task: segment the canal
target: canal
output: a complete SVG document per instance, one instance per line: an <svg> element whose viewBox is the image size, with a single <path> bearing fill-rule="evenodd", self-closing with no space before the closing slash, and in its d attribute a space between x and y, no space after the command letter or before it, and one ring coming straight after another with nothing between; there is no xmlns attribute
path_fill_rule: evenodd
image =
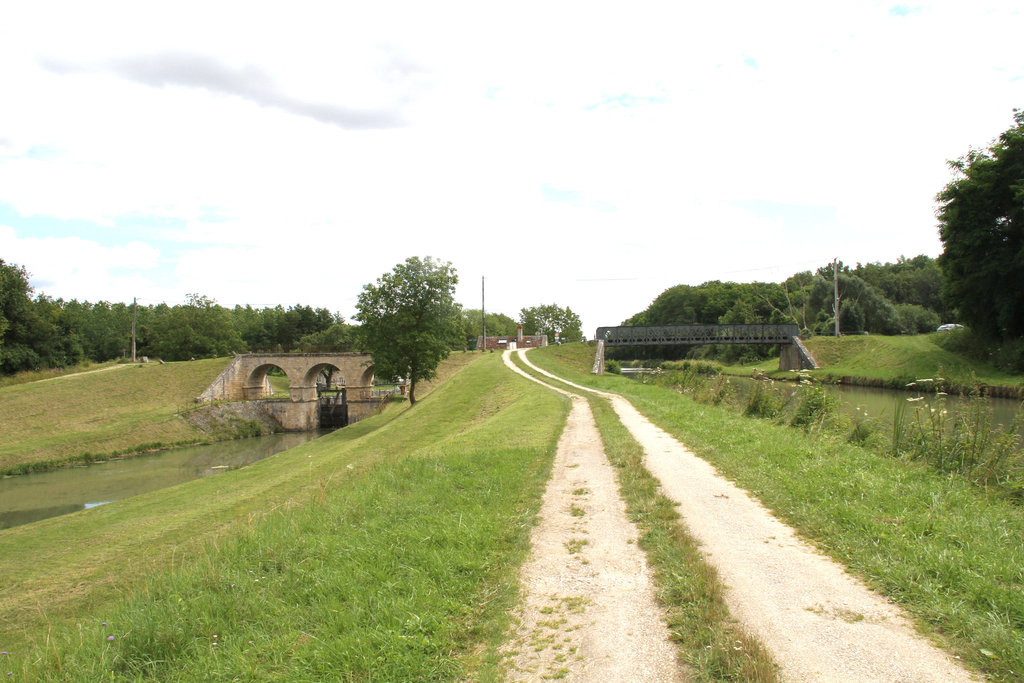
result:
<svg viewBox="0 0 1024 683"><path fill-rule="evenodd" d="M322 432L293 432L205 445L171 449L151 454L38 473L0 478L0 530L85 509L165 487L239 468L301 444L326 433Z"/></svg>
<svg viewBox="0 0 1024 683"><path fill-rule="evenodd" d="M908 411L928 410L941 404L952 413L963 409L971 402L980 399L955 395L942 395L931 392L914 391L913 389L903 390L847 385L823 385L829 391L840 398L841 410L852 417L868 417L880 419L891 424L894 411L898 402L906 402ZM1009 426L1016 416L1021 406L1021 401L999 398L984 398L992 412L992 425ZM795 383L777 382L776 386L784 385L791 391L796 392L798 388ZM756 380L743 380L751 382Z"/></svg>

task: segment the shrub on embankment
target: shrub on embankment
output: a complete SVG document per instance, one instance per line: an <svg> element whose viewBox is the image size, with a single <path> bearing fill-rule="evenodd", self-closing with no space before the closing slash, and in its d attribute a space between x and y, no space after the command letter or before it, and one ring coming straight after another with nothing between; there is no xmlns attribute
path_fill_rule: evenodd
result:
<svg viewBox="0 0 1024 683"><path fill-rule="evenodd" d="M253 680L474 680L494 665L493 646L504 636L518 584L518 568L529 547L529 534L567 409L566 399L507 372L497 354L481 356L411 408L395 404L387 412L245 468L65 517L0 532L0 555L11 570L0 600L0 648L10 653L2 663L14 680L200 679ZM72 549L64 539L77 538Z"/></svg>
<svg viewBox="0 0 1024 683"><path fill-rule="evenodd" d="M589 373L593 358L592 345L565 345L530 352L533 363L577 383L626 395L640 411L757 498L786 523L908 611L926 633L994 680L1020 681L1024 665L1024 509L1006 498L909 458L898 458L854 444L820 429L796 429L767 420L744 418L735 408L698 403L667 387L612 376L596 377Z"/></svg>

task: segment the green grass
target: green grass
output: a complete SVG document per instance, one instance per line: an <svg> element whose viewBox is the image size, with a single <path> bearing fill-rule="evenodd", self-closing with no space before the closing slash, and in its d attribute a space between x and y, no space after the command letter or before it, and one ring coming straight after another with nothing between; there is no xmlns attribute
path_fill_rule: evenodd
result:
<svg viewBox="0 0 1024 683"><path fill-rule="evenodd" d="M9 375L0 376L0 388L44 380L66 377L76 374L110 368L128 363L124 360L118 361L95 362L86 360L77 365L58 370L54 369L28 370Z"/></svg>
<svg viewBox="0 0 1024 683"><path fill-rule="evenodd" d="M567 410L567 401L506 371L497 355L479 356L411 408L397 404L375 417L246 468L72 515L1 532L0 648L10 653L2 663L14 680L292 680L457 680L497 676L497 645L503 640L518 587L518 568L528 549L529 535Z"/></svg>
<svg viewBox="0 0 1024 683"><path fill-rule="evenodd" d="M871 335L836 338L832 337L816 337L807 341L808 348L823 367L811 375L834 379L845 376L884 380L891 386L902 386L917 379L943 377L948 386L970 388L980 383L994 385L1020 385L1023 377L1000 371L993 367L964 357L941 348L936 342L938 333L928 335L884 337Z"/></svg>
<svg viewBox="0 0 1024 683"><path fill-rule="evenodd" d="M95 372L66 375L50 380L0 387L0 473L53 463L118 454L148 448L205 441L210 438L177 416L178 410L199 395L227 365L227 359L212 359L192 362L136 365L112 365Z"/></svg>
<svg viewBox="0 0 1024 683"><path fill-rule="evenodd" d="M920 463L888 457L835 439L817 437L799 430L737 415L731 410L695 403L664 387L647 385L615 376L590 376L593 346L565 345L531 352L532 362L582 385L615 391L629 398L640 411L755 496L800 533L912 614L922 631L995 680L1020 680L1024 675L1024 510L1001 496L988 493L960 479L945 476Z"/></svg>
<svg viewBox="0 0 1024 683"><path fill-rule="evenodd" d="M658 600L665 611L672 639L678 646L681 660L690 666L689 672L695 681L757 681L766 683L777 680L777 667L767 650L734 620L724 602L724 588L715 569L705 561L698 544L682 523L673 502L660 492L660 482L643 466L643 449L622 424L608 400L570 387L564 387L583 395L589 402L601 435L606 455L616 471L620 492L627 507L627 513L640 532L638 546L644 550L653 575ZM515 363L527 373L532 370L514 356ZM587 489L576 489L573 495L585 495ZM536 361L539 352L533 351L530 358ZM547 383L552 381L547 377L538 377Z"/></svg>
<svg viewBox="0 0 1024 683"><path fill-rule="evenodd" d="M946 350L938 344L942 333L924 335L904 336L855 335L838 338L822 336L806 339L805 344L819 364L819 369L810 372L811 377L826 382L848 382L854 384L903 388L909 383L926 378L942 378L943 382L934 385L951 392L970 393L982 385L1020 390L1024 384L1024 377L1001 371L992 366ZM796 373L779 372L777 358L723 368L726 373L749 376L756 368L776 377L792 376Z"/></svg>

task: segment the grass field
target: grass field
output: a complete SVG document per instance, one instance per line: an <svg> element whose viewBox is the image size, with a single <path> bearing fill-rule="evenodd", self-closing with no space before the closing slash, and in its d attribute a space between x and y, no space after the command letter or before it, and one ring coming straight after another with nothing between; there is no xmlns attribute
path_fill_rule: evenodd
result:
<svg viewBox="0 0 1024 683"><path fill-rule="evenodd" d="M412 407L396 403L382 414L246 468L78 513L0 532L0 649L5 651L0 667L13 680L327 680L451 680L494 677L500 667L495 648L502 639L517 592L518 567L528 548L528 536L567 409L567 401L506 371L497 355L458 354L447 369L450 378Z"/></svg>
<svg viewBox="0 0 1024 683"><path fill-rule="evenodd" d="M909 383L928 378L942 378L942 382L934 385L943 387L952 392L970 393L980 385L1011 388L1017 390L1024 388L1024 376L1007 373L993 367L946 350L936 343L942 332L927 335L901 336L859 335L838 338L823 336L812 337L804 342L819 364L819 369L808 372L812 377L825 382L850 381L857 384L903 388ZM724 368L727 373L749 376L755 368L779 378L794 374L779 371L777 358Z"/></svg>
<svg viewBox="0 0 1024 683"><path fill-rule="evenodd" d="M495 680L502 670L497 651L516 600L517 574L567 408L565 399L507 372L497 354L455 354L446 364L441 378L414 408L396 402L380 415L249 467L71 515L0 531L0 652L0 672L13 680L189 680L212 678L248 680ZM577 382L626 394L640 410L761 500L783 519L913 614L924 632L996 680L1020 680L1024 668L1024 514L1020 507L922 466L690 401L667 389L589 373L593 349L583 344L531 351L532 361ZM636 446L600 404L595 410L634 516L644 530L641 542L662 566L662 598L675 605L673 629L719 620L712 587L687 585L670 567L700 561L673 529L673 515L639 467ZM742 678L747 661L715 657L716 642L727 631L688 634L691 657L705 679ZM96 374L114 378L132 368Z"/></svg>
<svg viewBox="0 0 1024 683"><path fill-rule="evenodd" d="M921 464L877 454L846 442L735 414L732 410L696 403L666 388L609 375L599 377L589 374L593 358L592 345L564 345L530 352L532 362L582 385L618 392L628 397L639 410L749 492L815 544L910 612L917 620L922 631L995 680L1017 681L1024 678L1024 509L1005 498L938 473Z"/></svg>
<svg viewBox="0 0 1024 683"><path fill-rule="evenodd" d="M192 443L209 438L177 416L178 410L199 395L227 365L227 359L211 359L192 362L105 366L98 371L71 374L47 380L0 387L0 473L12 471L22 466L73 460L89 454L103 456L153 447Z"/></svg>

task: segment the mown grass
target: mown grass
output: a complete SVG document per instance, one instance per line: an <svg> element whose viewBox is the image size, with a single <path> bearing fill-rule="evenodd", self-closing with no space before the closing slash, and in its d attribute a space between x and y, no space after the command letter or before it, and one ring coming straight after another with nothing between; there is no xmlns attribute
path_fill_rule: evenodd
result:
<svg viewBox="0 0 1024 683"><path fill-rule="evenodd" d="M42 464L94 459L148 448L200 442L210 438L176 416L180 407L189 403L204 390L227 364L227 359L210 359L192 362L136 365L114 365L100 371L60 376L52 380L12 385L0 389L0 473L10 473Z"/></svg>
<svg viewBox="0 0 1024 683"><path fill-rule="evenodd" d="M532 362L582 385L615 391L629 398L639 410L756 497L809 540L910 612L923 632L995 680L1015 681L1024 677L1024 511L1003 496L990 494L960 479L945 476L920 463L891 457L815 433L743 417L730 410L694 402L664 387L652 386L614 376L595 377L589 374L594 348L587 345L566 345L533 351Z"/></svg>
<svg viewBox="0 0 1024 683"><path fill-rule="evenodd" d="M980 386L1003 387L1018 391L1024 387L1024 377L1002 371L990 365L950 351L939 345L943 332L925 335L905 336L856 335L837 338L824 336L812 337L804 342L819 364L819 369L809 372L817 381L830 382L845 381L856 384L901 388L921 378L943 378L934 387L957 393L977 393ZM722 367L725 373L749 376L755 368L766 372L772 377L791 377L795 374L777 371L777 361L771 360Z"/></svg>
<svg viewBox="0 0 1024 683"><path fill-rule="evenodd" d="M811 373L818 379L837 379L844 376L885 380L889 385L900 387L921 378L942 377L949 388L970 390L979 384L1002 385L1020 385L1022 378L948 351L936 344L936 334L886 337L872 335L840 337L816 337L808 340L807 345L823 368Z"/></svg>
<svg viewBox="0 0 1024 683"><path fill-rule="evenodd" d="M0 555L3 559L0 648L9 652L0 666L15 680L419 680L455 680L496 675L497 645L505 634L518 586L518 572L567 410L567 401L506 371L496 355L479 357L412 407L395 405L381 415L237 471L73 515L0 532Z"/></svg>
<svg viewBox="0 0 1024 683"><path fill-rule="evenodd" d="M696 540L687 532L672 501L660 493L660 482L643 466L643 449L622 424L607 399L566 387L586 397L590 404L602 438L605 452L616 471L621 493L627 507L627 513L640 532L638 543L645 553L654 578L658 600L665 612L672 639L678 645L681 660L691 667L688 672L695 681L751 681L766 682L778 680L777 667L768 651L732 618L724 601L724 588L715 569L705 561ZM516 363L527 372L532 371L515 356ZM544 382L551 382L550 378L540 377Z"/></svg>
<svg viewBox="0 0 1024 683"><path fill-rule="evenodd" d="M124 361L110 361L99 363L95 363L91 361L85 361L77 365L59 369L28 370L9 375L0 376L0 388L10 386L51 379L55 379L85 372L89 372L116 366Z"/></svg>

